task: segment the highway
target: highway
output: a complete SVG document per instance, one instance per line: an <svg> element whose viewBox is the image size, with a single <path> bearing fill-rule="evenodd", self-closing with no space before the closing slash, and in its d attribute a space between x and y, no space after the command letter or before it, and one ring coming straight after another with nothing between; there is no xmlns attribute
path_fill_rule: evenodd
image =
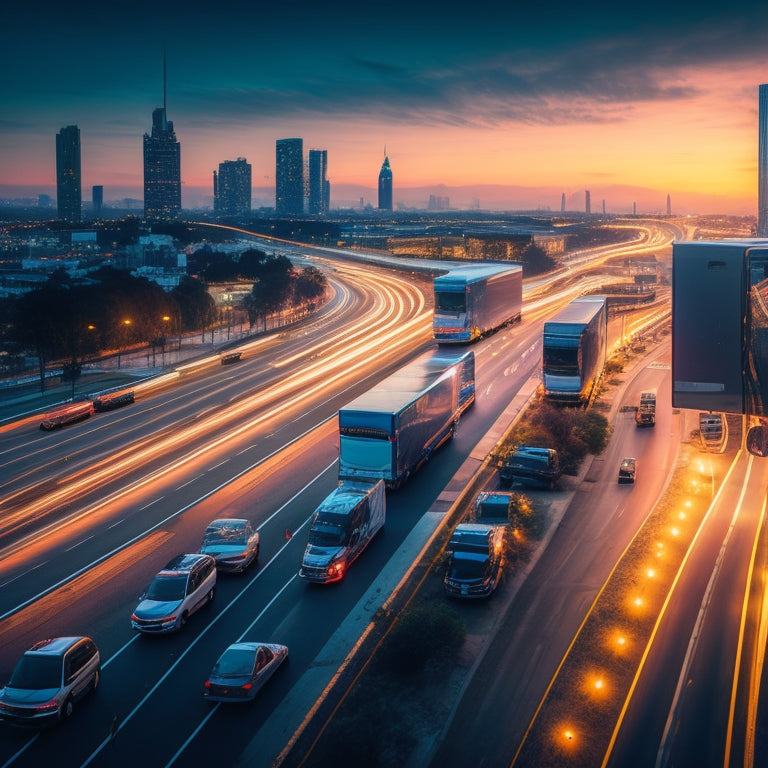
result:
<svg viewBox="0 0 768 768"><path fill-rule="evenodd" d="M37 638L65 634L90 634L102 650L103 676L97 695L84 700L69 724L34 735L3 728L0 734L0 765L31 766L54 761L68 765L172 765L190 762L233 765L269 713L284 699L423 514L538 365L542 322L579 289L576 285L524 304L523 321L477 344L477 403L463 419L456 435L411 482L388 498L388 526L342 584L327 588L303 584L296 577L311 512L336 483L337 439L334 416L339 406L430 342L429 281L379 268L334 261L332 281L336 298L311 322L294 331L265 338L246 350L239 364L189 372L157 390L142 392L134 405L48 435L30 420L0 432L0 461L10 470L2 473L0 532L0 679L6 679L16 658ZM220 515L249 517L261 532L262 550L258 567L241 577L220 577L215 601L194 617L182 633L167 637L133 636L128 620L139 594L155 572L178 551L197 551L206 522ZM253 705L238 709L203 702L201 684L220 651L238 638L280 641L290 646L291 660ZM284 744L266 744L264 766Z"/></svg>

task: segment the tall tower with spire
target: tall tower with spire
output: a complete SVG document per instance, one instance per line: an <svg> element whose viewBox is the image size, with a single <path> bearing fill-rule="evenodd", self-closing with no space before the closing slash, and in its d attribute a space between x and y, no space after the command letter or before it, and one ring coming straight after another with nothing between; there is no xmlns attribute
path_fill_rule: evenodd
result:
<svg viewBox="0 0 768 768"><path fill-rule="evenodd" d="M384 153L385 157L378 178L378 209L393 211L393 179L392 172L385 147Z"/></svg>
<svg viewBox="0 0 768 768"><path fill-rule="evenodd" d="M144 168L144 218L151 221L172 221L180 216L181 206L180 144L177 140L172 121L167 120L166 105L166 57L163 53L163 106L155 109L153 113L151 134L144 133L143 144Z"/></svg>

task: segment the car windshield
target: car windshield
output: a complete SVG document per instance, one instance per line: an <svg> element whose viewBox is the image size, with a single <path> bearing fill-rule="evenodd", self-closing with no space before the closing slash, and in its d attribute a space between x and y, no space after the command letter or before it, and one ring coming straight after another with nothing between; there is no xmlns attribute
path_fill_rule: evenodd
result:
<svg viewBox="0 0 768 768"><path fill-rule="evenodd" d="M339 526L322 524L315 524L311 529L309 535L309 543L316 546L325 547L342 546L345 542L345 530Z"/></svg>
<svg viewBox="0 0 768 768"><path fill-rule="evenodd" d="M206 531L203 541L204 547L227 545L245 545L247 542L247 537L244 528L221 527L223 528L213 528Z"/></svg>
<svg viewBox="0 0 768 768"><path fill-rule="evenodd" d="M184 599L187 580L187 573L176 575L159 575L154 578L149 587L146 594L147 599L164 602L171 601L180 600Z"/></svg>
<svg viewBox="0 0 768 768"><path fill-rule="evenodd" d="M454 558L451 564L450 575L451 579L461 580L482 579L485 574L487 560L483 559Z"/></svg>
<svg viewBox="0 0 768 768"><path fill-rule="evenodd" d="M8 687L30 690L38 690L60 688L62 680L62 659L59 657L25 654L21 658L14 669Z"/></svg>
<svg viewBox="0 0 768 768"><path fill-rule="evenodd" d="M212 676L225 677L239 677L248 676L252 673L255 661L255 651L250 649L234 648L229 648L224 652L215 665L212 671Z"/></svg>

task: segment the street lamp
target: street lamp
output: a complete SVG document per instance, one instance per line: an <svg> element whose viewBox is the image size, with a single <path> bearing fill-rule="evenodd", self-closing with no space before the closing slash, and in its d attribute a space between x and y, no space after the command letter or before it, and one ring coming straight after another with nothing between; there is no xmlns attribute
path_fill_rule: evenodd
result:
<svg viewBox="0 0 768 768"><path fill-rule="evenodd" d="M162 364L163 370L165 367L165 348L167 339L168 329L168 324L171 319L168 315L162 316L163 325L162 348Z"/></svg>
<svg viewBox="0 0 768 768"><path fill-rule="evenodd" d="M121 328L121 337L118 350L118 369L122 368L121 367L121 354L123 342L127 340L127 336L128 330L131 324L131 319L126 319L122 321L122 325L126 328L124 332Z"/></svg>

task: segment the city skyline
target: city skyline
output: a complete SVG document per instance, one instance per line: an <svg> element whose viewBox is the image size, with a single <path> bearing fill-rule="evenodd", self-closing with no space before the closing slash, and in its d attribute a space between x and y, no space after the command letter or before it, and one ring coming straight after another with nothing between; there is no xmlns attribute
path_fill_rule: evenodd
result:
<svg viewBox="0 0 768 768"><path fill-rule="evenodd" d="M284 136L303 136L306 147L324 147L331 159L327 168L335 203L355 186L375 191L383 144L397 173L394 206L403 201L401 189L451 187L451 203L463 204L453 187L491 208L495 187L529 207L560 208L561 193L574 200L588 188L611 209L663 210L669 193L675 210L757 214L758 85L768 81L768 67L764 63L768 7L749 1L734 12L711 3L697 4L696 11L658 4L635 9L603 4L584 6L555 3L548 12L493 2L476 15L450 3L436 12L395 2L382 14L338 1L322 7L300 2L288 19L279 7L191 10L179 3L140 5L129 15L87 1L79 19L71 19L64 8L45 2L13 11L1 60L10 76L4 90L5 117L0 122L0 198L47 193L56 186L52 138L64 125L77 124L81 132L83 189L103 184L106 200L142 196L141 136L147 131L147 117L162 101L162 50L167 49L167 100L184 153L182 165L182 207L212 206L212 172L225 157L248 157L253 167L253 188L274 189L274 141Z"/></svg>

